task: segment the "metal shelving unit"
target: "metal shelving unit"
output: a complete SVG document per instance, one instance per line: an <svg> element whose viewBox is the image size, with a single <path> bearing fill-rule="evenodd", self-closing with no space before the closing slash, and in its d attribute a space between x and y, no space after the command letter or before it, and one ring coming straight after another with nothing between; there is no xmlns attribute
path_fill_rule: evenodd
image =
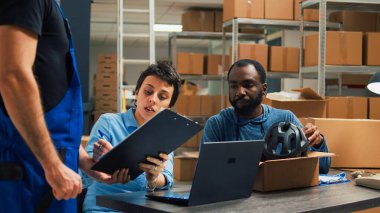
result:
<svg viewBox="0 0 380 213"><path fill-rule="evenodd" d="M341 94L341 86L342 82L341 80L342 74L373 74L378 71L380 71L380 67L376 66L338 66L326 65L326 29L329 25L326 25L326 20L327 8L333 10L352 10L366 12L380 12L380 0L307 0L301 3L301 34L302 38L301 41L302 48L304 38L303 31L307 22L303 22L303 9L319 9L319 21L318 25L319 31L319 45L318 66L306 67L300 66L300 75L301 87L302 85L302 79L307 76L313 75L313 76L317 75L318 83L318 94L324 98L326 91L325 86L325 79L332 76L338 77L339 87L339 94ZM300 55L302 57L302 51Z"/></svg>
<svg viewBox="0 0 380 213"><path fill-rule="evenodd" d="M122 112L123 96L123 90L126 86L123 86L123 77L124 69L123 71L124 64L144 64L148 65L156 62L155 55L155 35L154 31L155 7L154 0L149 0L149 9L128 9L124 7L124 0L118 0L117 4L118 10L118 19L117 24L118 28L117 37L117 74L118 78L117 85L117 96L118 112ZM124 39L130 38L134 38L137 37L143 37L149 39L149 59L128 59L124 58ZM133 33L135 34L128 33L124 33L124 13L141 13L149 15L149 33Z"/></svg>

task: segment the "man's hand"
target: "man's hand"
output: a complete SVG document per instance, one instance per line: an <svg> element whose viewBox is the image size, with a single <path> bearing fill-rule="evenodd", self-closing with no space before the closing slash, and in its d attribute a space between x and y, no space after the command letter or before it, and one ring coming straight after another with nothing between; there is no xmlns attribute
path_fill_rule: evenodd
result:
<svg viewBox="0 0 380 213"><path fill-rule="evenodd" d="M312 146L317 148L321 145L322 141L323 138L318 129L317 126L316 126L311 123L308 123L304 126L303 131L306 137L309 141L310 142L309 146Z"/></svg>
<svg viewBox="0 0 380 213"><path fill-rule="evenodd" d="M58 200L64 199L67 200L71 198L76 198L78 194L82 192L82 184L81 177L76 173L61 162L60 162L55 166L51 166L49 169L45 170L45 176L49 185L51 186L54 197Z"/></svg>

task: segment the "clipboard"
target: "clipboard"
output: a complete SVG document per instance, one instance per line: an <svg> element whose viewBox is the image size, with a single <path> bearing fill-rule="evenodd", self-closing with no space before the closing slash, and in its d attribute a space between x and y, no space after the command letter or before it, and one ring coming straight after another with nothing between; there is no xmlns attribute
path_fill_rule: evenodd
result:
<svg viewBox="0 0 380 213"><path fill-rule="evenodd" d="M158 113L128 136L120 143L100 158L99 160L91 169L113 175L114 171L124 168L129 168L129 173L132 180L140 175L144 172L138 168L138 164L142 162L146 162L146 157L150 156L159 158L159 153L170 153L183 144L194 135L204 128L197 123L168 109L164 109Z"/></svg>

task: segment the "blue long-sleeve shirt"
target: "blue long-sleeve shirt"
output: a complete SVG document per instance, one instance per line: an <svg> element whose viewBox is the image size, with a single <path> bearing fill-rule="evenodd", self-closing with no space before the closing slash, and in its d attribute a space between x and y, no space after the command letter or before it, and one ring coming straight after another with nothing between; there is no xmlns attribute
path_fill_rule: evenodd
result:
<svg viewBox="0 0 380 213"><path fill-rule="evenodd" d="M304 128L297 118L291 111L278 109L262 104L263 114L255 118L242 121L242 120L238 118L233 108L234 107L223 109L220 113L209 118L205 125L201 142L231 141L242 140L254 140L263 139L266 133L273 124L286 121L292 122L301 128ZM325 158L320 158L320 167L319 169L320 173L328 173L331 162L330 156ZM320 148L309 147L309 150L323 152L328 152L328 148L324 137Z"/></svg>
<svg viewBox="0 0 380 213"><path fill-rule="evenodd" d="M124 139L138 128L138 124L134 116L134 110L130 109L125 113L112 114L108 113L101 116L92 129L90 135L89 140L86 146L86 150L92 158L93 152L93 146L101 137L111 143L113 147L120 143ZM104 184L88 178L87 176L83 175L84 185L88 185L88 190L84 201L83 208L83 212L112 212L113 210L101 207L96 205L96 196L101 195L146 190L147 181L146 180L145 173L143 173L134 180L130 181L126 184ZM174 182L173 177L173 153L169 153L169 160L165 163L165 167L162 173L165 177L166 181L166 185L160 189L172 188Z"/></svg>

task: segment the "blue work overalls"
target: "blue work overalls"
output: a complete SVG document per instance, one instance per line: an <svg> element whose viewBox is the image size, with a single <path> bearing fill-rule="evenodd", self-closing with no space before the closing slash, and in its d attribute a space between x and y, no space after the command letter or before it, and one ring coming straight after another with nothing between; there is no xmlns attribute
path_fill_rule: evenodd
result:
<svg viewBox="0 0 380 213"><path fill-rule="evenodd" d="M47 184L42 167L16 129L9 117L0 108L0 212L76 212L76 199L73 199L57 201L52 194L50 186ZM55 1L56 6L58 7L64 20L66 31L70 44L69 52L73 68L73 73L71 81L67 91L63 99L52 109L45 113L45 120L53 142L61 158L67 166L76 172L78 171L78 154L83 122L81 88L74 52L73 43L68 23L57 2Z"/></svg>

